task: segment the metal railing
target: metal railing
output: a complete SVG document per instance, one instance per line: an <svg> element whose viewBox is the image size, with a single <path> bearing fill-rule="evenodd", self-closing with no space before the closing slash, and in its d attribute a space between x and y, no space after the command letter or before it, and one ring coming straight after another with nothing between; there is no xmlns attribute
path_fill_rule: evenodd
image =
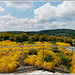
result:
<svg viewBox="0 0 75 75"><path fill-rule="evenodd" d="M50 45L23 45L21 46L8 46L0 47L1 48L9 48L16 47L20 47L23 49L14 50L8 50L0 51L1 52L14 51L22 51L22 73L23 71L23 51L25 50L29 50L42 49L43 50L42 59L42 67L44 70L44 51L45 49L50 50L58 51L62 51L66 52L64 51L68 52L72 52L72 61L73 63L73 53L75 48L70 48L73 50L67 50L69 51L63 50L54 49L48 48L44 48L47 47L54 47L67 48L67 47L60 46ZM39 47L43 47L41 48L35 48L25 49L22 48L24 47L36 47L34 46ZM71 66L72 68L73 66L73 65L71 62ZM72 73L73 67L71 70Z"/></svg>

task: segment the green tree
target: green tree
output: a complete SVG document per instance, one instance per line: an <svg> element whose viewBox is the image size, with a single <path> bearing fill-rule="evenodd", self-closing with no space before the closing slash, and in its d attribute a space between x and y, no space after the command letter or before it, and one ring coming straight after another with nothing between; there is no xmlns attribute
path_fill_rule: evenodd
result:
<svg viewBox="0 0 75 75"><path fill-rule="evenodd" d="M21 36L17 35L15 37L15 41L18 42L22 42Z"/></svg>
<svg viewBox="0 0 75 75"><path fill-rule="evenodd" d="M36 35L33 35L29 37L29 42L30 40L35 41L39 41L39 37L38 34L34 34Z"/></svg>
<svg viewBox="0 0 75 75"><path fill-rule="evenodd" d="M15 35L13 33L9 38L9 40L14 41L15 41Z"/></svg>
<svg viewBox="0 0 75 75"><path fill-rule="evenodd" d="M26 33L21 33L20 35L22 42L27 41L28 41L28 34Z"/></svg>
<svg viewBox="0 0 75 75"><path fill-rule="evenodd" d="M61 37L57 37L57 41L62 42L64 42L64 39Z"/></svg>
<svg viewBox="0 0 75 75"><path fill-rule="evenodd" d="M39 41L48 41L48 35L42 35L39 37Z"/></svg>
<svg viewBox="0 0 75 75"><path fill-rule="evenodd" d="M48 41L52 41L56 42L57 41L57 37L52 35L53 36L48 36Z"/></svg>

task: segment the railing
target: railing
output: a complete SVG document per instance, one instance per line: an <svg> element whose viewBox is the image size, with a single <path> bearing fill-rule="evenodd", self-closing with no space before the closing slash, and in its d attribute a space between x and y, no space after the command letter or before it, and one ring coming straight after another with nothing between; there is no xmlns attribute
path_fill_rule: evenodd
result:
<svg viewBox="0 0 75 75"><path fill-rule="evenodd" d="M4 48L10 48L14 47L12 48L18 47L16 48L21 47L22 49L14 50L6 50L0 51L1 52L16 51L22 51L22 70L21 68L22 72L24 72L23 68L24 70L23 65L24 65L23 62L23 51L26 50L32 50L37 49L42 49L43 53L42 51L43 55L42 53L42 68L44 71L44 50L47 50L58 51L71 52L72 52L72 61L73 63L73 56L74 48L71 49L73 50L67 50L69 51L64 50L52 49L47 47L54 47L67 48L67 47L60 46L50 45L24 45L20 46L8 46L0 47L1 49ZM23 49L24 48L25 47L38 47L40 48L35 48L25 49L27 48ZM71 67L73 67L73 65L71 62ZM71 73L73 69L74 68L71 68ZM43 48L41 48L41 47L42 47ZM45 49L45 47L46 47L46 48Z"/></svg>

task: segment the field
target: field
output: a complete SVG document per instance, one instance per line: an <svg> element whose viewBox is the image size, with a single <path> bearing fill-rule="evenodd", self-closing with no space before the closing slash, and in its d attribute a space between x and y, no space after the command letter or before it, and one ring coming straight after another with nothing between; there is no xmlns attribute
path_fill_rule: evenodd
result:
<svg viewBox="0 0 75 75"><path fill-rule="evenodd" d="M72 60L72 51L70 51L64 47L68 47L71 45L67 43L58 42L54 43L50 42L38 42L30 43L28 42L18 43L7 40L5 41L1 41L0 43L0 47L9 46L20 46L25 45L23 46L28 45L42 45L40 46L35 46L27 47L29 46L25 47L14 47L4 48L0 48L0 51L4 51L5 52L0 52L0 72L3 73L7 73L15 71L15 69L21 66L22 62L21 63L22 59L22 49L33 49L31 50L23 50L23 58L24 66L28 65L32 66L41 67L43 66L42 61L43 49L35 49L38 48L43 48L42 44L43 45L52 45L63 46L63 48L59 47L44 46L45 50L44 48L44 67L47 68L51 69L55 67L59 67L63 68L63 66L66 70L70 70L71 72L72 67L71 69L71 64L73 64L73 71L70 73L75 73L75 68L74 70L75 66L75 62L74 64L75 60L75 54L73 54L73 63ZM58 49L59 51L51 50L46 49L46 48L53 49ZM61 51L59 50L64 50L66 51ZM13 51L14 50L16 51ZM20 51L17 51L18 50Z"/></svg>

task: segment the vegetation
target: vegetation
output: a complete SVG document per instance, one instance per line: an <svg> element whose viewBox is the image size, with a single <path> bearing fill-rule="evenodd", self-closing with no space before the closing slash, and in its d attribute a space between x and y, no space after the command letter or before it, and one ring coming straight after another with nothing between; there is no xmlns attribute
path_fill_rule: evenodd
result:
<svg viewBox="0 0 75 75"><path fill-rule="evenodd" d="M51 69L55 67L55 66L60 67L60 66L62 67L66 67L66 69L70 70L72 69L72 73L75 73L75 53L74 51L73 58L73 63L72 60L72 54L71 50L70 52L66 52L69 50L64 47L66 47L75 46L75 34L74 36L75 31L73 30L59 29L57 30L48 30L36 32L35 33L33 32L25 32L27 33L23 32L1 32L0 35L0 47L7 46L14 46L29 45L52 45L63 46L63 48L59 47L50 47L46 46L45 48L48 48L53 49L55 50L50 50L44 49L44 67L47 68ZM3 73L13 72L16 68L20 67L22 63L22 47L12 47L10 48L0 48L0 51L7 51L5 52L0 52L0 72ZM23 50L23 61L25 64L26 65L30 65L38 67L42 67L42 57L43 53L42 49L36 49L36 48L40 48L40 47L42 48L42 46L38 47L40 46L36 47L38 46L35 46L31 47L23 47L23 49L32 49L33 47L33 50ZM11 50L21 50L19 51L9 51ZM73 69L71 67L71 62L73 65ZM59 51L61 50L66 50L64 51ZM69 36L71 35L71 37L67 37ZM73 43L74 41L74 45Z"/></svg>
<svg viewBox="0 0 75 75"><path fill-rule="evenodd" d="M29 35L34 35L35 34L42 35L46 34L44 35L51 35L58 36L62 36L69 37L73 39L75 38L75 30L69 29L55 29L51 30L47 30L35 31L26 32L20 31L8 31L8 33L19 34L23 33L27 33Z"/></svg>
<svg viewBox="0 0 75 75"><path fill-rule="evenodd" d="M34 42L39 41L44 42L44 41L48 42L51 41L55 43L56 42L60 42L69 43L72 47L74 45L75 47L75 43L73 45L73 42L75 42L75 39L74 41L72 38L68 37L65 37L61 36L63 37L58 36L60 37L53 35L49 35L43 34L45 35L32 34L32 35L28 33L26 33L14 34L10 32L11 33L7 32L3 32L5 33L0 33L0 41L10 40L11 41L20 42L20 43L28 41L28 43L33 43L34 45Z"/></svg>
<svg viewBox="0 0 75 75"><path fill-rule="evenodd" d="M55 29L53 30L43 30L38 32L39 35L44 35L45 34L50 35L61 36L72 37L72 39L75 35L75 30L69 29Z"/></svg>
<svg viewBox="0 0 75 75"><path fill-rule="evenodd" d="M75 74L75 50L73 53L73 63L72 61L73 67L69 68L72 69L72 74Z"/></svg>
<svg viewBox="0 0 75 75"><path fill-rule="evenodd" d="M21 61L22 59L22 47L12 47L10 48L0 48L0 51L7 51L5 52L0 52L0 72L3 73L13 72L16 68L21 66L22 62ZM69 69L70 69L72 61L71 63L72 53L73 52L65 52L68 51L66 48L62 48L58 47L55 49L57 49L60 51L56 52L51 50L44 49L44 67L47 68L51 69L55 67L56 66L58 66L62 64L63 65ZM33 50L23 50L23 60L25 64L26 65L30 65L38 67L42 67L42 57L43 53L42 49L36 49L36 48L40 48L40 47L42 48L42 46L38 47L40 46L35 46L31 47L23 47L23 49L32 49L33 47ZM7 46L20 46L22 43L6 40L7 41L1 41L0 43L0 47ZM41 44L41 45L45 44L46 45L55 45L51 42L43 42L45 43L39 42L34 42L34 46L35 44L37 45ZM61 46L68 47L71 45L67 43L56 42L56 45ZM28 43L27 43L23 42L23 45L33 45ZM9 51L11 50L21 50L21 51ZM55 47L46 47L52 49ZM59 50L64 50L63 49L66 51L62 53L62 51Z"/></svg>

